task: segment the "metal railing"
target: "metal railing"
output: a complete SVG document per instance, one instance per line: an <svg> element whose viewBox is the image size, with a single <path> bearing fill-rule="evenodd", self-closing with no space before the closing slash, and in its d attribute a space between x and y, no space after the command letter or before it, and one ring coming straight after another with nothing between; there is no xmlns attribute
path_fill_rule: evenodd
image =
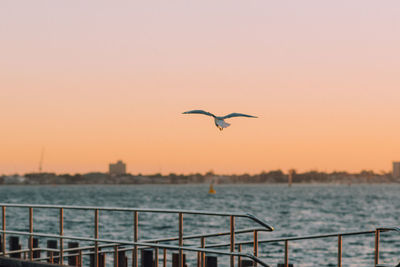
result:
<svg viewBox="0 0 400 267"><path fill-rule="evenodd" d="M258 244L284 242L284 266L288 267L289 263L289 241L293 241L306 240L327 238L338 237L337 254L337 266L340 267L342 266L342 246L343 242L342 238L345 236L352 236L373 234L375 242L374 243L374 267L383 266L379 264L380 234L382 232L387 232L392 231L400 233L400 227L381 227L374 230L350 232L336 233L318 235L314 235L291 237L282 237L274 239L264 239L258 240ZM222 243L220 244L214 244L206 246L206 248L217 248L229 246L229 243ZM253 241L242 241L235 243L239 246L253 244Z"/></svg>
<svg viewBox="0 0 400 267"><path fill-rule="evenodd" d="M38 260L33 258L33 252L37 250L33 248L33 238L37 237L54 238L59 240L60 245L60 249L42 249L40 250L54 252L49 255L53 258L58 258L60 264L64 264L64 257L71 256L70 254L65 255L66 252L75 251L79 251L79 256L92 254L94 257L94 266L99 266L99 248L109 247L113 247L114 251L106 251L102 250L101 253L114 253L114 262L118 255L118 251L132 251L132 267L138 267L138 250L145 248L154 248L156 256L156 266L158 266L158 249L163 249L164 253L163 267L166 263L166 254L167 250L175 250L179 251L179 267L183 267L183 251L192 251L198 253L198 266L205 267L205 253L230 256L230 267L235 267L235 258L248 258L265 267L269 266L257 257L257 233L261 231L273 231L274 228L262 220L251 214L186 210L164 209L155 209L83 206L51 205L14 204L4 203L0 203L2 211L2 228L0 231L2 234L2 254L5 255L12 253L22 252L28 255L29 260ZM178 214L178 236L139 241L139 213L153 213ZM99 223L100 211L116 211L132 213L133 217L133 231L132 235L133 241L127 240L121 240L103 239L99 238ZM183 236L183 216L188 214L196 215L229 217L230 221L229 230L230 231ZM77 236L66 236L64 233L64 210L85 210L94 212L93 217L94 222L93 238ZM33 223L34 209L55 209L59 211L58 222L59 230L57 234L46 234L33 231L34 227ZM11 231L6 229L6 208L27 208L29 212L29 220L28 231ZM235 234L253 233L254 254L243 253L235 251ZM28 236L29 245L27 250L23 250L7 252L6 241L6 236L9 234ZM230 236L229 251L210 249L205 247L206 238L221 236ZM68 249L64 249L64 240L76 240L93 242L94 246L83 247ZM235 229L235 218L245 218L261 226L257 228ZM200 239L201 243L199 247L188 246L184 246L184 239ZM159 243L178 240L178 246Z"/></svg>
<svg viewBox="0 0 400 267"><path fill-rule="evenodd" d="M109 207L41 205L31 205L0 203L2 214L2 227L0 231L2 235L2 255L9 255L15 253L22 253L31 260L51 260L58 259L59 264L63 264L65 257L78 256L81 262L84 255L94 255L94 266L99 266L99 254L109 253L114 255L114 266L118 267L118 251L132 252L132 267L138 267L138 251L147 248L153 248L155 252L155 267L159 265L159 250L162 250L163 257L162 261L163 267L167 266L167 251L179 251L179 267L183 267L183 251L197 252L197 267L205 267L205 254L212 254L221 255L230 257L230 266L235 267L235 259L239 259L236 266L240 267L241 258L247 258L262 266L268 266L259 256L259 244L283 242L284 246L283 262L285 267L289 267L289 244L296 241L329 238L337 238L337 266L342 267L342 255L343 237L366 235L374 235L374 267L385 266L379 263L380 255L380 232L395 232L400 233L400 227L383 227L367 231L347 232L291 237L283 237L271 239L259 239L259 233L273 231L273 227L262 220L250 214L242 213L213 212L203 211L165 209L145 209ZM139 240L139 213L166 213L178 215L177 220L178 236L162 237L154 239ZM131 213L133 222L132 240L117 240L100 238L99 227L100 211L118 211ZM229 230L218 232L184 235L183 228L184 218L186 214L229 217ZM64 210L84 210L93 212L93 237L84 237L64 234ZM58 233L53 234L34 232L34 213L35 209L58 209ZM12 231L6 229L6 208L28 208L28 231ZM6 235L16 235L27 236L29 244L27 249L7 251L6 240ZM53 238L59 240L60 249L42 248L33 248L33 237ZM240 229L236 229L234 220L239 217L245 218L257 224L259 227ZM72 240L89 242L93 244L77 248L64 248L64 240ZM217 244L206 244L206 239L222 236L229 236L229 242ZM200 246L190 246L184 245L184 240L200 239ZM33 258L33 252L40 250L50 253L47 257ZM235 239L236 235L245 235L252 234L251 240L239 241ZM253 245L252 254L242 252L242 246ZM178 245L164 244L172 241L178 241ZM222 250L224 247L229 249Z"/></svg>

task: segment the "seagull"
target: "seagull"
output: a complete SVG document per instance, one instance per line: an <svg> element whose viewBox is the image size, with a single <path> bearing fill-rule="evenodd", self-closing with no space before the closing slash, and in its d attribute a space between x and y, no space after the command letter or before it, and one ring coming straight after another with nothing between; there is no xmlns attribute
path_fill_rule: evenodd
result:
<svg viewBox="0 0 400 267"><path fill-rule="evenodd" d="M209 112L201 110L190 110L192 111L188 111L181 113L184 114L201 114L213 117L214 118L215 126L221 131L225 128L229 127L231 125L223 120L234 117L239 117L258 118L255 116L239 113L232 113L225 116L216 116L213 114Z"/></svg>

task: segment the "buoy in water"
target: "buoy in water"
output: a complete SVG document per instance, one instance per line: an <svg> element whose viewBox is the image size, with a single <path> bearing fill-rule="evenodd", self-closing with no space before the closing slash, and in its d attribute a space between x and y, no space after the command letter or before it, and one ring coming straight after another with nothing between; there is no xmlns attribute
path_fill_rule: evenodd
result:
<svg viewBox="0 0 400 267"><path fill-rule="evenodd" d="M209 190L209 194L216 194L216 192L214 188L213 189L213 185L211 182Z"/></svg>

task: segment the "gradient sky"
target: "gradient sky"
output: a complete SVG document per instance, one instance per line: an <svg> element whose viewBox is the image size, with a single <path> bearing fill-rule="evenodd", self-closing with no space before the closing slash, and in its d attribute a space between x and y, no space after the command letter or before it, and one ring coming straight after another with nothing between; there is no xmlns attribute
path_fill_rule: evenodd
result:
<svg viewBox="0 0 400 267"><path fill-rule="evenodd" d="M331 171L390 170L392 160L400 160L400 1L144 1L12 1L0 2L0 173L10 174L37 171L41 148L45 147L43 171L62 173L107 171L108 163L121 159L126 162L130 173L188 173L212 171L219 173L256 173L280 168L285 171L292 168L302 171L312 170ZM202 109L221 115L232 112L240 112L257 115L258 119L237 118L229 120L232 126L222 132L217 129L210 118L199 115L181 115L182 111Z"/></svg>

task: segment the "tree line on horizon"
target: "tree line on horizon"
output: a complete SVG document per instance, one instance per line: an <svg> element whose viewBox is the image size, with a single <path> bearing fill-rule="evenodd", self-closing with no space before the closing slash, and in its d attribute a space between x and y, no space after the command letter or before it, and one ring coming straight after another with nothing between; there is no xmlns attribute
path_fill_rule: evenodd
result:
<svg viewBox="0 0 400 267"><path fill-rule="evenodd" d="M288 183L289 175L278 169L279 170L264 171L258 174L232 174L228 175L222 174L215 174L212 170L203 174L199 173L189 174L180 174L172 173L165 175L158 173L148 175L138 174L111 175L107 173L94 172L83 174L66 174L44 173L28 173L22 176L16 175L8 176L4 175L0 176L0 184L174 184L197 183L260 183ZM351 173L344 171L323 172L315 170L299 173L293 170L292 183L371 183L398 182L392 176L391 172L384 172L376 173L371 170L363 170L358 173Z"/></svg>

